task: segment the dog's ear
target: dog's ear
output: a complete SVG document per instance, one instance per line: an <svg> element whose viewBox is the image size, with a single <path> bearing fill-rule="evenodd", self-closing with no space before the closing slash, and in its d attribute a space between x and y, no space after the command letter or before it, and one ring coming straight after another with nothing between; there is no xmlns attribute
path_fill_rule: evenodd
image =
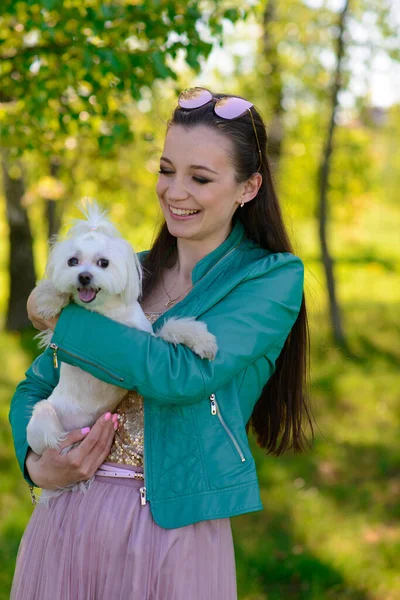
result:
<svg viewBox="0 0 400 600"><path fill-rule="evenodd" d="M127 283L122 295L123 302L128 306L137 301L141 293L142 283L142 268L139 260L131 245L123 239L123 241L125 248L127 275Z"/></svg>
<svg viewBox="0 0 400 600"><path fill-rule="evenodd" d="M51 238L50 242L50 246L47 264L46 263L45 275L48 279L52 279L54 272L55 268L59 262L61 258L65 245L64 241L59 241L57 234Z"/></svg>

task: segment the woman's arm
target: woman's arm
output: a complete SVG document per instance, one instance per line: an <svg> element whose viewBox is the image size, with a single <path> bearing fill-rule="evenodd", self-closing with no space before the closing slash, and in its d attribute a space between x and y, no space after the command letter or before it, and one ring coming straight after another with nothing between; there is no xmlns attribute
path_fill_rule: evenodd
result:
<svg viewBox="0 0 400 600"><path fill-rule="evenodd" d="M219 302L200 317L217 339L218 351L214 361L203 360L183 345L175 346L145 332L124 326L105 317L72 304L63 310L56 326L52 342L59 359L83 369L100 379L127 389L135 389L153 403L162 404L189 404L199 401L219 388L251 363L264 355L270 360L272 374L274 364L297 317L301 304L303 293L304 268L301 259L289 253L271 254L262 261L262 270L259 262L243 281Z"/></svg>
<svg viewBox="0 0 400 600"><path fill-rule="evenodd" d="M52 449L46 449L40 457L28 448L25 465L29 478L25 477L30 484L34 481L37 487L49 489L59 489L78 482L90 479L109 454L117 426L116 420L108 413L101 416L90 431L77 429L70 432L58 450ZM81 442L78 446L65 455L61 453L62 449L77 442Z"/></svg>
<svg viewBox="0 0 400 600"><path fill-rule="evenodd" d="M33 485L25 468L25 461L28 450L28 445L26 437L26 428L32 414L34 405L39 401L48 398L57 384L59 379L59 372L53 368L52 357L42 353L33 363L26 373L26 379L19 383L13 396L11 403L9 414L9 420L11 425L16 456L20 467L26 480Z"/></svg>
<svg viewBox="0 0 400 600"><path fill-rule="evenodd" d="M34 362L26 373L26 379L18 385L11 402L9 416L17 459L24 477L29 484L52 489L65 486L78 481L89 479L97 468L108 456L115 432L114 426L115 422L109 413L106 420L104 415L100 417L89 433L87 431L75 430L69 434L59 450L47 449L41 457L37 455L29 448L26 437L26 428L31 416L34 405L40 400L48 398L58 382L59 372L53 368L52 358L43 353ZM77 448L65 455L61 455L61 449L80 440L84 440Z"/></svg>

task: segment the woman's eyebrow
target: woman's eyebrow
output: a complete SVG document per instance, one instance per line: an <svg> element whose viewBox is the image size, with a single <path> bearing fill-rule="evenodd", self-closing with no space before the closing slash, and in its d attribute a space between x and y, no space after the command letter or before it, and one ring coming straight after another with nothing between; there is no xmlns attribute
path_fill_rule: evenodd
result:
<svg viewBox="0 0 400 600"><path fill-rule="evenodd" d="M191 168L196 169L202 169L208 171L217 175L218 175L218 173L210 168L205 166L199 165L191 165Z"/></svg>
<svg viewBox="0 0 400 600"><path fill-rule="evenodd" d="M195 169L202 169L210 172L214 174L218 175L218 173L210 168L202 165L190 165L190 168ZM165 156L161 156L160 161L164 161L167 162L172 165L172 161L166 157Z"/></svg>

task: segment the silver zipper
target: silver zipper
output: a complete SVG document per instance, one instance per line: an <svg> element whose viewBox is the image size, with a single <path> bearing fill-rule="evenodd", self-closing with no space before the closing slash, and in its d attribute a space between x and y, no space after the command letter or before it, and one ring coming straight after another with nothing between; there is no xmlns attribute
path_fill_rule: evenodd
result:
<svg viewBox="0 0 400 600"><path fill-rule="evenodd" d="M223 418L216 400L215 394L211 394L209 398L211 407L211 413L213 416L217 415L221 423L231 440L237 451L240 457L242 462L245 462L245 457L238 443Z"/></svg>
<svg viewBox="0 0 400 600"><path fill-rule="evenodd" d="M141 487L140 489L141 505L144 506L145 506L147 501L146 498L146 487Z"/></svg>
<svg viewBox="0 0 400 600"><path fill-rule="evenodd" d="M140 488L141 502L142 506L146 505L147 500L146 495L147 490L145 486L147 480L146 473L145 449L145 444L143 444L143 464L144 486ZM143 430L144 432L145 420L145 407L143 404ZM147 436L145 436L145 441L147 438Z"/></svg>
<svg viewBox="0 0 400 600"><path fill-rule="evenodd" d="M124 379L117 376L100 366L77 355L66 350L61 348L62 352L71 356L102 371L111 377L123 383ZM54 368L58 369L58 361L57 352L60 348L54 343L50 343L50 347L52 348L53 352L53 360Z"/></svg>

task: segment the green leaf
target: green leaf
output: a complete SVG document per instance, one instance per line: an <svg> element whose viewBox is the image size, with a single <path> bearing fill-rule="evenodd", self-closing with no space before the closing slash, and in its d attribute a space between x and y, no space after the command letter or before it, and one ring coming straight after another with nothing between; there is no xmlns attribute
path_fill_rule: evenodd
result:
<svg viewBox="0 0 400 600"><path fill-rule="evenodd" d="M45 8L49 10L58 9L58 10L62 10L63 6L63 4L62 0L41 0L41 5Z"/></svg>
<svg viewBox="0 0 400 600"><path fill-rule="evenodd" d="M225 11L223 17L224 15L224 18L229 20L233 22L237 21L239 17L239 10L235 8L232 8Z"/></svg>
<svg viewBox="0 0 400 600"><path fill-rule="evenodd" d="M164 55L160 52L154 52L151 57L150 62L153 62L156 73L160 78L164 79L170 77L171 71L165 64L164 59Z"/></svg>

